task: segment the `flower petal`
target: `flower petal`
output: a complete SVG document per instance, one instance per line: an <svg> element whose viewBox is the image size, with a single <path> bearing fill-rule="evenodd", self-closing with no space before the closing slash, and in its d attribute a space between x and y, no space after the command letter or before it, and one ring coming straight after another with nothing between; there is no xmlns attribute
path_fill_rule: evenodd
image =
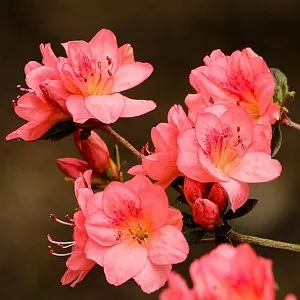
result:
<svg viewBox="0 0 300 300"><path fill-rule="evenodd" d="M154 263L159 265L172 264L183 262L186 258L189 252L189 247L186 240L183 235L181 231L176 227L171 225L166 225L152 233L148 241L148 256L150 260Z"/></svg>
<svg viewBox="0 0 300 300"><path fill-rule="evenodd" d="M103 211L99 210L99 211L91 215L87 216L86 223L85 221L85 226L88 236L96 242L102 246L109 246L114 245L118 243L118 233L117 228L115 228L113 221L109 218L106 215Z"/></svg>
<svg viewBox="0 0 300 300"><path fill-rule="evenodd" d="M114 81L112 89L112 93L116 93L124 91L134 87L138 85L144 81L150 76L153 71L153 69L152 65L148 63L134 62L135 63L128 64L124 64L117 69L113 76Z"/></svg>
<svg viewBox="0 0 300 300"><path fill-rule="evenodd" d="M94 117L93 116L86 108L85 105L85 98L82 96L76 95L72 95L70 96L69 96L66 102L66 105L68 110L72 116L74 121L75 122L81 124Z"/></svg>
<svg viewBox="0 0 300 300"><path fill-rule="evenodd" d="M111 284L117 286L122 284L131 278L135 276L141 272L145 266L147 262L147 249L137 243L123 243L116 245L109 249L104 256L103 265L107 281Z"/></svg>
<svg viewBox="0 0 300 300"><path fill-rule="evenodd" d="M110 124L115 122L121 115L125 105L125 101L124 97L120 94L116 93L111 95L93 96L88 96L85 100L85 105L88 111L97 119L102 122L106 124Z"/></svg>
<svg viewBox="0 0 300 300"><path fill-rule="evenodd" d="M250 183L268 182L277 178L281 175L282 167L279 161L271 158L269 154L262 152L249 152L244 155L240 162L240 167L235 173L230 175L233 178L240 181Z"/></svg>
<svg viewBox="0 0 300 300"><path fill-rule="evenodd" d="M133 175L147 175L147 173L144 169L142 165L138 165L131 167L127 172L128 174Z"/></svg>
<svg viewBox="0 0 300 300"><path fill-rule="evenodd" d="M240 182L236 180L232 179L231 179L227 182L219 182L220 185L224 188L228 195L231 205L231 209L234 211L243 205L246 201L249 195L249 185L246 183Z"/></svg>
<svg viewBox="0 0 300 300"><path fill-rule="evenodd" d="M156 107L156 103L150 100L139 100L131 99L127 97L123 96L125 102L123 111L122 112L120 116L125 118L139 116L147 113L155 109Z"/></svg>
<svg viewBox="0 0 300 300"><path fill-rule="evenodd" d="M95 262L99 265L103 267L103 262L104 256L107 250L111 248L109 247L102 246L91 239L88 239L86 243L85 249L86 257L91 260Z"/></svg>
<svg viewBox="0 0 300 300"><path fill-rule="evenodd" d="M146 265L144 268L138 275L134 277L134 279L144 292L149 294L157 290L163 286L166 282L170 273L172 268L172 264L162 265L157 265L148 260Z"/></svg>

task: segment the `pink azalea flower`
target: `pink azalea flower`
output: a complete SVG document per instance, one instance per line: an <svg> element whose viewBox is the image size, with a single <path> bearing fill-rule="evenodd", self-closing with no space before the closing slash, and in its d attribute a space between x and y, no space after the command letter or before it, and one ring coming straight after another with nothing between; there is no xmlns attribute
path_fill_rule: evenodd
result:
<svg viewBox="0 0 300 300"><path fill-rule="evenodd" d="M251 247L247 244L242 244L235 248L226 244L222 244L208 254L203 256L192 263L190 269L190 273L193 281L195 293L198 299L220 300L224 299L238 300L242 299L261 300L275 300L275 283L272 271L272 261L261 257L257 256Z"/></svg>
<svg viewBox="0 0 300 300"><path fill-rule="evenodd" d="M160 295L159 298L161 300L196 300L196 296L194 292L190 289L188 287L186 283L182 277L176 273L175 272L171 272L168 279L168 283L169 287L165 289L164 290Z"/></svg>
<svg viewBox="0 0 300 300"><path fill-rule="evenodd" d="M278 104L273 102L273 97L275 89L275 83L274 78L264 60L249 48L239 51L233 52L231 56L227 56L220 50L213 51L210 56L205 56L204 61L205 65L192 70L190 74L190 83L196 91L196 94L190 94L186 97L185 102L189 109L189 117L195 121L197 113L202 112L207 107L217 104L222 104L229 108L240 106L246 109L251 115L254 121L260 123L273 124L280 116L280 108Z"/></svg>
<svg viewBox="0 0 300 300"><path fill-rule="evenodd" d="M184 192L185 198L191 207L192 208L193 218L196 223L200 225L204 228L211 230L218 224L223 213L226 208L227 200L227 195L224 189L217 183L209 184L205 183L201 183L185 177L184 186Z"/></svg>
<svg viewBox="0 0 300 300"><path fill-rule="evenodd" d="M178 169L177 164L178 147L177 140L179 133L192 128L191 123L180 105L174 105L170 110L168 114L168 123L161 123L151 129L151 138L155 148L155 152L142 158L142 167L136 166L130 169L127 173L134 175L140 174L141 175L148 175L152 180L157 180L159 185L166 188L172 181L178 177L181 173Z"/></svg>
<svg viewBox="0 0 300 300"><path fill-rule="evenodd" d="M139 284L144 292L151 293L164 285L168 278L173 264L179 263L185 260L189 251L188 245L179 227L178 220L178 213L174 214L173 208L170 214L167 196L160 186L152 184L150 180L143 176L137 176L125 183L113 182L108 185L102 194L102 205L95 213L88 215L85 225L88 235L99 247L103 247L104 252L95 251L92 246L86 252L88 257L104 267L104 272L109 283L118 286L132 278Z"/></svg>
<svg viewBox="0 0 300 300"><path fill-rule="evenodd" d="M280 164L277 160L271 159L270 155L260 150L258 146L253 142L254 134L254 126L251 118L245 109L239 107L228 109L220 118L211 113L203 113L198 115L194 129L190 129L180 134L178 139L179 153L177 162L178 168L184 175L194 180L201 182L218 182L225 190L229 197L233 210L235 210L244 204L249 194L249 188L248 183L254 183L265 182L273 180L280 175L282 168Z"/></svg>
<svg viewBox="0 0 300 300"><path fill-rule="evenodd" d="M90 42L80 41L72 41L63 44L67 54L67 58L59 58L58 63L58 67L62 83L71 95L67 99L66 103L68 110L72 115L75 122L79 123L83 123L91 118L95 118L106 124L114 123L119 117L135 117L146 113L154 109L156 105L153 101L139 100L134 100L123 96L120 92L130 89L140 84L150 76L153 70L152 66L147 63L135 62L132 48L128 43L119 48L118 47L115 35L110 31L106 29L102 29L94 36Z"/></svg>
<svg viewBox="0 0 300 300"><path fill-rule="evenodd" d="M60 76L56 67L57 59L49 44L43 45L41 43L40 48L43 58L43 65L35 61L32 61L26 64L25 68L26 80L29 89L20 88L22 91L26 91L27 93L14 102L14 109L16 114L28 122L15 131L6 136L7 140L18 138L29 141L38 139L57 123L64 120L71 119L65 105L65 100L69 94L59 79ZM48 87L50 86L54 86L58 88L60 92L54 93Z"/></svg>

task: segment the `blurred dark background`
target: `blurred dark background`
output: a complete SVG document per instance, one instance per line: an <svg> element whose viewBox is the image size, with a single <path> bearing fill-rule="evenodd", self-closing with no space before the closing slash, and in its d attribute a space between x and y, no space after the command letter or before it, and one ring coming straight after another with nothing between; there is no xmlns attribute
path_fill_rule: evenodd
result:
<svg viewBox="0 0 300 300"><path fill-rule="evenodd" d="M119 46L128 41L134 48L137 60L151 62L156 70L147 82L127 93L132 97L157 101L158 108L144 117L119 121L113 128L140 148L148 141L150 128L165 119L168 109L175 103L182 104L187 93L192 92L188 79L189 70L200 65L204 56L218 47L228 54L237 49L251 47L266 60L269 66L281 69L288 76L291 89L300 91L300 76L298 71L300 64L299 46L300 28L300 2L296 0L206 1L152 1L54 0L50 1L32 0L0 0L0 34L1 38L0 55L1 137L1 187L0 228L1 236L0 259L0 298L4 300L25 299L119 299L157 299L157 293L148 296L142 293L137 285L128 282L117 289L106 282L101 268L94 268L82 283L74 289L60 285L60 278L65 270L65 259L50 256L47 251L46 233L50 233L58 239L69 238L71 234L70 230L50 220L49 213L54 213L62 217L67 213L72 213L76 204L71 184L65 183L55 164L55 158L79 156L70 138L55 143L43 142L24 143L16 141L4 142L5 135L21 125L22 121L14 115L11 103L18 93L15 85L24 83L23 67L28 60L40 60L38 44L50 42L57 53L62 55L61 42L76 39L89 40L100 28L108 28L114 31L118 38ZM284 168L281 178L272 183L252 186L251 194L261 200L256 210L236 223L236 230L244 233L297 243L300 239L299 170L300 132L284 128L284 144L278 156ZM274 260L274 269L279 288L278 299L282 299L284 294L291 291L300 296L300 255L294 253L256 248L257 252ZM189 264L193 259L208 251L210 246L199 245L192 250L188 261L174 268L187 276ZM300 123L300 99L290 105L290 117ZM130 166L136 162L125 148L120 151ZM115 141L105 136L111 148Z"/></svg>

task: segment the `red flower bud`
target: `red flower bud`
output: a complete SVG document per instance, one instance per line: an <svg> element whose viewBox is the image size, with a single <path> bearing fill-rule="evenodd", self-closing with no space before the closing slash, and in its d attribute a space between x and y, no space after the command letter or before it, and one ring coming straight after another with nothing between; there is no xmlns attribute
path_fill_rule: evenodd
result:
<svg viewBox="0 0 300 300"><path fill-rule="evenodd" d="M192 210L193 210L193 217L195 222L205 228L211 230L216 226L219 221L220 218L218 206L211 201L207 199L204 199L198 198L194 203Z"/></svg>
<svg viewBox="0 0 300 300"><path fill-rule="evenodd" d="M87 162L84 161L76 158L61 158L56 160L57 165L59 168L65 175L74 179L76 179L87 170L90 169L90 168Z"/></svg>
<svg viewBox="0 0 300 300"><path fill-rule="evenodd" d="M208 189L207 184L196 181L191 179L187 177L185 177L184 184L184 195L189 205L192 207L197 198L207 198L208 193Z"/></svg>
<svg viewBox="0 0 300 300"><path fill-rule="evenodd" d="M81 130L74 133L74 137L75 143L81 154L83 158L89 165L94 171L101 173L106 172L110 155L109 156L109 151L105 143L97 133L91 130L91 134L86 140L82 140L80 137Z"/></svg>
<svg viewBox="0 0 300 300"><path fill-rule="evenodd" d="M218 183L214 183L211 188L208 197L208 199L217 205L220 213L223 213L226 208L227 200L227 194L223 187L219 184Z"/></svg>

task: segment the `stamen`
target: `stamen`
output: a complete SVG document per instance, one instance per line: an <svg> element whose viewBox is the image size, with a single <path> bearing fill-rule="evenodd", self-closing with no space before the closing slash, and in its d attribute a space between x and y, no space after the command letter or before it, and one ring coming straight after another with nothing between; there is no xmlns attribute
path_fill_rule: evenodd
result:
<svg viewBox="0 0 300 300"><path fill-rule="evenodd" d="M17 101L16 100L12 100L12 106L13 108L17 107Z"/></svg>
<svg viewBox="0 0 300 300"><path fill-rule="evenodd" d="M63 224L63 225L74 226L74 224L73 223L69 223L61 220L56 217L55 215L51 214L50 213L50 218L51 218L57 222Z"/></svg>
<svg viewBox="0 0 300 300"><path fill-rule="evenodd" d="M109 76L112 76L112 72L109 68L107 71Z"/></svg>
<svg viewBox="0 0 300 300"><path fill-rule="evenodd" d="M65 219L69 222L74 222L74 218L73 220L68 214L66 216L65 214Z"/></svg>
<svg viewBox="0 0 300 300"><path fill-rule="evenodd" d="M127 228L130 234L133 235L134 235L134 234L130 227Z"/></svg>
<svg viewBox="0 0 300 300"><path fill-rule="evenodd" d="M112 63L112 59L110 57L106 56L106 59L108 63L108 65L111 65Z"/></svg>
<svg viewBox="0 0 300 300"><path fill-rule="evenodd" d="M212 96L211 98L210 96L209 103L214 104L214 100Z"/></svg>
<svg viewBox="0 0 300 300"><path fill-rule="evenodd" d="M240 105L241 100L239 100L241 99L237 100L237 106L241 106Z"/></svg>
<svg viewBox="0 0 300 300"><path fill-rule="evenodd" d="M53 248L50 246L48 246L48 249L49 253L55 256L63 257L64 256L68 256L72 254L74 252L64 253L58 253L54 252Z"/></svg>
<svg viewBox="0 0 300 300"><path fill-rule="evenodd" d="M239 134L240 130L240 126L237 127L237 131Z"/></svg>
<svg viewBox="0 0 300 300"><path fill-rule="evenodd" d="M143 148L141 150L141 154L144 155L145 155L145 151L149 156L151 153L151 151L149 149L149 142L147 142Z"/></svg>
<svg viewBox="0 0 300 300"><path fill-rule="evenodd" d="M61 245L59 245L60 247L64 249L72 247L76 244L74 241L73 243L65 246Z"/></svg>
<svg viewBox="0 0 300 300"><path fill-rule="evenodd" d="M101 61L98 61L97 64L98 67L101 71Z"/></svg>
<svg viewBox="0 0 300 300"><path fill-rule="evenodd" d="M20 91L29 92L33 92L33 90L28 88L24 88L20 85L17 85L17 87Z"/></svg>
<svg viewBox="0 0 300 300"><path fill-rule="evenodd" d="M66 242L58 241L53 240L51 236L50 235L49 233L47 236L47 238L49 242L60 246L63 247L62 245L66 245L75 244L75 241L70 241Z"/></svg>

